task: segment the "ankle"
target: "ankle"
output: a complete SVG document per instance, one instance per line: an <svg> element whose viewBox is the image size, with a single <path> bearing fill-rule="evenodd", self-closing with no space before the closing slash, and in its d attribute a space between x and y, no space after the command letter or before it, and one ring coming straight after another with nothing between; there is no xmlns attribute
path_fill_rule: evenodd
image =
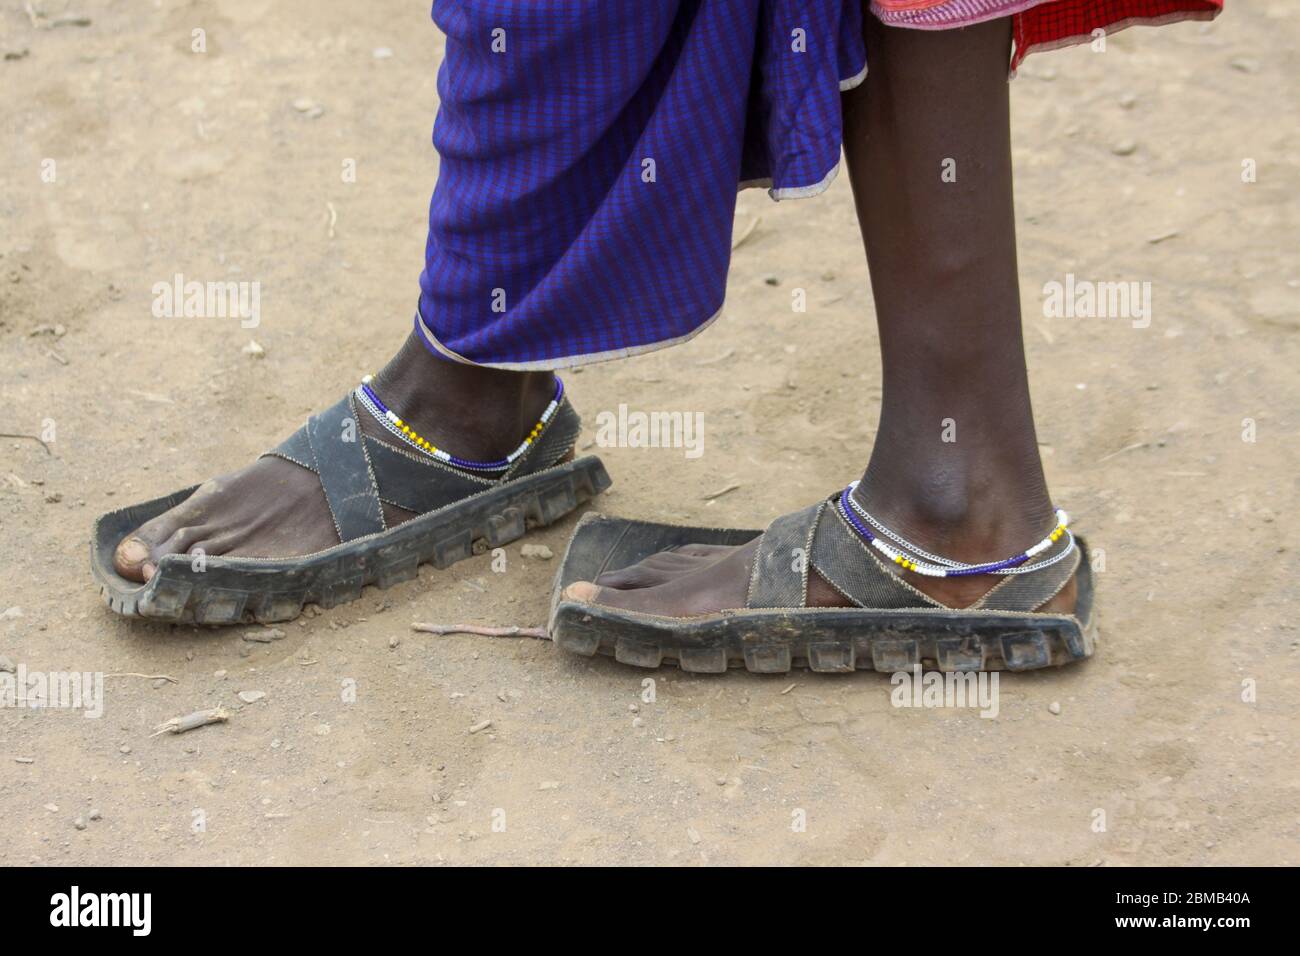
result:
<svg viewBox="0 0 1300 956"><path fill-rule="evenodd" d="M1022 489L1023 496L972 494L970 489L951 488L933 497L899 494L880 498L878 482L868 486L864 480L854 492L854 499L872 516L873 531L889 544L902 547L883 533L886 529L909 542L913 547L902 549L923 561L928 557L917 549L949 559L974 564L991 563L1004 560L1039 543L1056 520L1055 515L1043 521L1040 512L1051 514L1050 505L1039 504L1048 500L1044 489L1040 495L1030 489ZM904 579L927 596L948 607L965 608L975 603L1002 580L996 575L986 574L952 577L937 577L908 570L902 572ZM1073 609L1073 590L1065 598L1061 609Z"/></svg>
<svg viewBox="0 0 1300 956"><path fill-rule="evenodd" d="M467 458L493 458L513 450L554 396L556 378L552 372L514 372L462 363L432 355L413 332L393 359L375 376L373 386L385 401L423 435Z"/></svg>
<svg viewBox="0 0 1300 956"><path fill-rule="evenodd" d="M955 560L975 563L996 561L1014 554L1038 542L1055 525L1055 516L1045 485L1041 480L967 483L946 477L919 482L899 482L880 479L869 467L853 496L880 525L927 551Z"/></svg>

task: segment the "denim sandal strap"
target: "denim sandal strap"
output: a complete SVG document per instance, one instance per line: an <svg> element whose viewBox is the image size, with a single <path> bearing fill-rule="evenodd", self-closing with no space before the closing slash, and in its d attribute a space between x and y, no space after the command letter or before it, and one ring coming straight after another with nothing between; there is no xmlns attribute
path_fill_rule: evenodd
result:
<svg viewBox="0 0 1300 956"><path fill-rule="evenodd" d="M550 467L555 464L573 448L581 431L581 419L565 395L562 399L554 414L532 446L512 464L503 476L503 480L509 480Z"/></svg>
<svg viewBox="0 0 1300 956"><path fill-rule="evenodd" d="M813 539L810 551L810 562L815 571L846 598L863 608L892 609L941 606L899 577L847 523L833 503L828 502Z"/></svg>
<svg viewBox="0 0 1300 956"><path fill-rule="evenodd" d="M972 606L978 609L1000 611L1032 611L1041 607L1058 594L1074 576L1078 569L1081 559L1080 549L1076 545L1072 553L1046 567L1025 574L1009 575ZM1054 558L1072 545L1070 536L1064 536L1050 548L1032 559L1037 564Z"/></svg>
<svg viewBox="0 0 1300 956"><path fill-rule="evenodd" d="M279 457L312 471L320 481L342 542L385 530L383 502L422 515L519 477L553 466L571 450L582 428L579 416L565 397L535 443L502 475L481 475L455 468L364 434L361 430L354 395L350 394L333 407L310 418L309 422L266 454Z"/></svg>
<svg viewBox="0 0 1300 956"><path fill-rule="evenodd" d="M351 393L329 409L310 417L305 427L314 465L341 540L345 542L386 529L377 485Z"/></svg>
<svg viewBox="0 0 1300 956"><path fill-rule="evenodd" d="M413 452L406 452L375 438L367 436L366 443L381 500L416 514L424 514L495 486L496 481L456 469L425 457L419 457Z"/></svg>
<svg viewBox="0 0 1300 956"><path fill-rule="evenodd" d="M341 543L386 529L374 473L352 399L349 395L324 412L310 417L307 423L266 454L287 460L314 473L320 482Z"/></svg>
<svg viewBox="0 0 1300 956"><path fill-rule="evenodd" d="M806 606L807 558L813 533L825 504L825 500L802 510L776 518L761 536L753 563L746 604L747 608L801 608Z"/></svg>
<svg viewBox="0 0 1300 956"><path fill-rule="evenodd" d="M807 569L811 569L850 602L862 608L888 610L946 607L908 583L894 567L884 560L848 524L831 499L773 521L760 539L753 567L746 606L752 608L791 608L807 606ZM1077 547L1073 553L1036 571L1006 576L971 608L976 610L1029 612L1038 609L1063 589L1079 568L1080 556ZM1046 562L1072 546L1067 536L1033 559L1035 563Z"/></svg>

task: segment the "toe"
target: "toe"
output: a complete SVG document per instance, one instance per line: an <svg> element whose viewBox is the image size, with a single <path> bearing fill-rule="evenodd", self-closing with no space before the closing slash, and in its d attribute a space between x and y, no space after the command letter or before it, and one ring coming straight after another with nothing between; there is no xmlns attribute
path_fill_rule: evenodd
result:
<svg viewBox="0 0 1300 956"><path fill-rule="evenodd" d="M669 551L653 554L641 562L642 566L662 571L670 572L694 569L705 563L705 559L698 556Z"/></svg>
<svg viewBox="0 0 1300 956"><path fill-rule="evenodd" d="M188 552L209 533L211 529L186 526L179 528L168 537L161 545L154 549L151 558L155 562L167 554L183 554Z"/></svg>
<svg viewBox="0 0 1300 956"><path fill-rule="evenodd" d="M600 574L594 581L599 587L623 590L627 590L651 587L663 583L672 577L671 573L639 565Z"/></svg>
<svg viewBox="0 0 1300 956"><path fill-rule="evenodd" d="M734 548L692 545L675 548L652 554L633 565L605 572L596 577L595 582L599 586L621 590L640 589L657 586L678 577L695 572L729 554Z"/></svg>
<svg viewBox="0 0 1300 956"><path fill-rule="evenodd" d="M697 558L715 558L722 557L735 550L735 546L725 545L691 544L685 544L672 549L669 553L677 554Z"/></svg>
<svg viewBox="0 0 1300 956"><path fill-rule="evenodd" d="M594 580L600 586L625 590L650 587L667 582L673 578L696 570L707 563L706 559L684 555L673 552L661 552L627 567L604 572Z"/></svg>
<svg viewBox="0 0 1300 956"><path fill-rule="evenodd" d="M602 587L591 582L576 582L568 586L562 594L565 599L617 609L654 614L674 613L673 609L682 603L682 578L676 578L661 585L634 589L618 589ZM691 589L686 587L685 592L689 595Z"/></svg>
<svg viewBox="0 0 1300 956"><path fill-rule="evenodd" d="M587 603L601 603L599 597L603 589L592 582L580 581L571 584L563 590L562 595L563 599Z"/></svg>
<svg viewBox="0 0 1300 956"><path fill-rule="evenodd" d="M146 565L150 568L150 577L153 566L150 560L151 550L148 544L141 538L135 535L131 535L121 541L115 551L113 561L116 572L125 578L143 583L149 579L145 572Z"/></svg>
<svg viewBox="0 0 1300 956"><path fill-rule="evenodd" d="M591 582L580 581L568 586L562 594L565 599L612 608L650 613L662 613L667 606L664 597L681 579L676 579L663 585L633 589L618 589L603 587Z"/></svg>

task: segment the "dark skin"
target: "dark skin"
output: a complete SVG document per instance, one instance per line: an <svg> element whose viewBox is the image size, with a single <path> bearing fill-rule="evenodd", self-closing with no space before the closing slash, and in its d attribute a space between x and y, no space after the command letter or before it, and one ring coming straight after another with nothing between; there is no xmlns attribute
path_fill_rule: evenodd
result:
<svg viewBox="0 0 1300 956"><path fill-rule="evenodd" d="M116 571L131 580L148 581L162 555L202 549L206 555L286 557L316 552L339 543L319 479L312 473L284 459L264 456L245 468L208 481L182 504L148 522L120 544L115 556ZM552 373L515 373L457 363L434 357L413 333L398 353L376 376L374 387L380 396L433 443L470 459L493 460L513 451L552 398L555 385ZM357 417L360 428L366 434L395 445L401 444L364 411ZM384 503L385 520L390 528L416 515Z"/></svg>
<svg viewBox="0 0 1300 956"><path fill-rule="evenodd" d="M885 28L868 16L866 32L870 71L866 82L844 96L845 150L871 273L882 348L883 392L877 440L857 494L865 507L885 525L926 549L958 560L979 561L1005 557L1042 538L1054 521L1037 447L1021 335L1013 208L1008 91L1009 20L996 21L961 30L932 32ZM181 506L148 523L118 547L118 571L144 581L161 555L201 547L209 555L289 556L314 552L338 543L316 476L282 459L265 458L240 471L209 482ZM432 357L413 338L379 376L375 388L423 434L466 457L496 457L512 449L549 400L554 379L547 373L512 373L455 364ZM570 597L652 613L691 616L744 606L755 544L737 547L689 546L569 587ZM993 577L934 579L906 573L910 582L935 599L954 607L968 606L998 581ZM811 573L809 604L840 607L844 598ZM1073 583L1042 609L1069 611L1075 606ZM945 160L955 160L956 181L946 183L940 176ZM362 430L384 439L386 433L363 415ZM385 506L390 526L413 516Z"/></svg>
<svg viewBox="0 0 1300 956"><path fill-rule="evenodd" d="M960 30L934 32L887 28L868 16L865 29L869 67L867 81L843 97L846 156L872 279L882 353L882 406L875 446L858 490L859 501L885 526L932 553L971 562L1004 558L1041 539L1055 522L1036 442L1023 349L1015 242L1007 67L1010 51L1010 21L999 20ZM570 597L645 612L688 616L744 606L756 542L736 548L688 548L569 587ZM992 576L939 579L904 572L910 584L953 608L968 606L1000 580ZM845 600L813 573L809 585L810 606L842 606ZM1073 582L1042 609L1072 611L1077 593ZM955 182L940 177L948 159L955 160Z"/></svg>

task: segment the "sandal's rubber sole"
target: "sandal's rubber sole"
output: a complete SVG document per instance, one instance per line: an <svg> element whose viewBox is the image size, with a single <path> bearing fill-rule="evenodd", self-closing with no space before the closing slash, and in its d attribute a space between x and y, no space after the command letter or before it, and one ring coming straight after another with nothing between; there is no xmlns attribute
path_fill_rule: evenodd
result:
<svg viewBox="0 0 1300 956"><path fill-rule="evenodd" d="M125 579L114 571L113 554L119 542L143 523L179 504L191 495L197 486L103 515L97 520L91 545L92 571L110 608L121 615L164 621L210 625L284 622L298 617L307 602L327 608L358 599L368 584L384 589L417 576L419 564L429 563L439 569L522 537L528 529L552 524L610 486L611 481L601 461L594 456L574 460L494 487L413 519L397 527L298 558L275 559L207 557L199 560L188 555L166 555L147 585Z"/></svg>
<svg viewBox="0 0 1300 956"><path fill-rule="evenodd" d="M798 666L825 673L910 671L916 666L939 671L1023 671L1065 664L1092 656L1097 638L1091 569L1084 540L1076 539L1083 553L1077 574L1078 601L1075 615L921 608L898 610L843 608L744 609L690 618L651 615L563 599L562 590L574 581L591 580L604 571L629 566L657 552L687 544L739 545L756 538L761 531L680 527L588 514L579 523L557 574L549 627L550 636L560 648L585 656L604 654L630 665L649 668L672 663L689 672L722 673L740 665L755 673L786 673Z"/></svg>

